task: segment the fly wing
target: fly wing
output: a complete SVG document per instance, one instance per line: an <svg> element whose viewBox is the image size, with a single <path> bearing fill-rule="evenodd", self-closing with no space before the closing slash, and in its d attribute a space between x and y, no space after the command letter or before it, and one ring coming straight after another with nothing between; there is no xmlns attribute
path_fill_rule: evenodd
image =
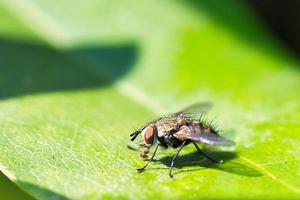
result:
<svg viewBox="0 0 300 200"><path fill-rule="evenodd" d="M196 103L189 106L176 113L176 114L180 115L179 114L183 113L200 114L207 114L207 113L213 106L214 105L210 102L202 102L200 103Z"/></svg>
<svg viewBox="0 0 300 200"><path fill-rule="evenodd" d="M226 138L221 136L214 133L201 133L199 134L193 134L193 137L191 139L202 142L203 143L212 145L225 146L233 146L234 144L235 143L231 141Z"/></svg>
<svg viewBox="0 0 300 200"><path fill-rule="evenodd" d="M202 102L200 103L196 103L189 106L183 109L182 110L171 115L171 117L177 117L180 115L181 115L187 118L191 119L195 119L196 121L200 119L205 115L207 114L209 110L213 107L213 104L210 102Z"/></svg>
<svg viewBox="0 0 300 200"><path fill-rule="evenodd" d="M233 146L234 144L235 143L215 133L203 133L199 131L195 131L193 127L189 126L182 126L179 130L179 131L173 134L176 138L183 141L184 140L191 140L204 143L206 144L224 146Z"/></svg>
<svg viewBox="0 0 300 200"><path fill-rule="evenodd" d="M154 123L162 119L167 118L174 118L182 114L184 114L182 115L191 119L199 119L199 115L201 117L202 115L207 114L207 113L213 106L214 105L210 102L202 102L200 103L196 103L189 106L179 111L174 113L170 113L162 116L152 121Z"/></svg>

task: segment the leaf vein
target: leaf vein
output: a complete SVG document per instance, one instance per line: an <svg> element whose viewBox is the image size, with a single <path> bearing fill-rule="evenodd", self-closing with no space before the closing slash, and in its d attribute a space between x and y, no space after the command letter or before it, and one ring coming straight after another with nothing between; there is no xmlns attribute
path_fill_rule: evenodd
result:
<svg viewBox="0 0 300 200"><path fill-rule="evenodd" d="M262 173L268 176L275 181L276 181L290 190L296 193L300 194L300 189L292 185L291 185L280 179L271 173L263 167L262 166L262 165L255 162L243 156L239 156L240 158L253 166Z"/></svg>

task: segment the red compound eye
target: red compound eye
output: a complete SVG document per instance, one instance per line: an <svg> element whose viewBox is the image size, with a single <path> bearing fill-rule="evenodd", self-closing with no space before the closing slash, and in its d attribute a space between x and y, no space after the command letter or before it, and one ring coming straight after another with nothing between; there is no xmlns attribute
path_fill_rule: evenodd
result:
<svg viewBox="0 0 300 200"><path fill-rule="evenodd" d="M154 137L154 127L152 125L148 125L150 126L145 127L142 132L141 134L142 134L145 144L151 145L153 143Z"/></svg>

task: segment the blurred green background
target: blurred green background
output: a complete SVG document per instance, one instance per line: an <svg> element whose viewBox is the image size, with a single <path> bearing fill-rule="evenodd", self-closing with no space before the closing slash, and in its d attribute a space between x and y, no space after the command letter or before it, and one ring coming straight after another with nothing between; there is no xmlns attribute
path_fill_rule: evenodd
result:
<svg viewBox="0 0 300 200"><path fill-rule="evenodd" d="M295 199L300 198L299 138L300 100L300 75L299 71L300 39L300 1L295 0L283 1L260 0L237 1L232 0L154 1L45 1L28 0L20 1L0 0L0 168L2 172L0 178L0 199L142 199L157 198L164 199L199 198L222 199ZM146 121L160 114L177 110L197 101L212 101L215 106L211 117L217 116L225 135L236 142L235 154L215 153L227 161L223 166L212 165L193 154L184 155L179 162L177 180L168 180L166 167L173 151L163 152L153 168L141 176L133 169L143 164L136 153L125 149L129 133Z"/></svg>

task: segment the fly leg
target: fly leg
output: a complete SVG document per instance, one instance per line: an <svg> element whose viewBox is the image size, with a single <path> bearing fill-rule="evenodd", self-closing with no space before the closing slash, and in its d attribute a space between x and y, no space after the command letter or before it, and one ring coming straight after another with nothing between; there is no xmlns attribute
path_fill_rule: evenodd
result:
<svg viewBox="0 0 300 200"><path fill-rule="evenodd" d="M203 155L208 159L213 162L218 163L223 163L223 160L218 160L211 157L206 153L200 149L198 145L194 142L192 142L196 148L198 152L202 155Z"/></svg>
<svg viewBox="0 0 300 200"><path fill-rule="evenodd" d="M184 140L180 147L177 151L175 155L173 156L172 161L170 167L169 174L170 178L173 178L172 171L174 163L175 160L184 146L185 145L185 141Z"/></svg>
<svg viewBox="0 0 300 200"><path fill-rule="evenodd" d="M154 151L152 156L142 168L138 168L137 170L138 172L142 172L148 165L149 163L153 161L155 155L159 146L159 144L157 144Z"/></svg>

